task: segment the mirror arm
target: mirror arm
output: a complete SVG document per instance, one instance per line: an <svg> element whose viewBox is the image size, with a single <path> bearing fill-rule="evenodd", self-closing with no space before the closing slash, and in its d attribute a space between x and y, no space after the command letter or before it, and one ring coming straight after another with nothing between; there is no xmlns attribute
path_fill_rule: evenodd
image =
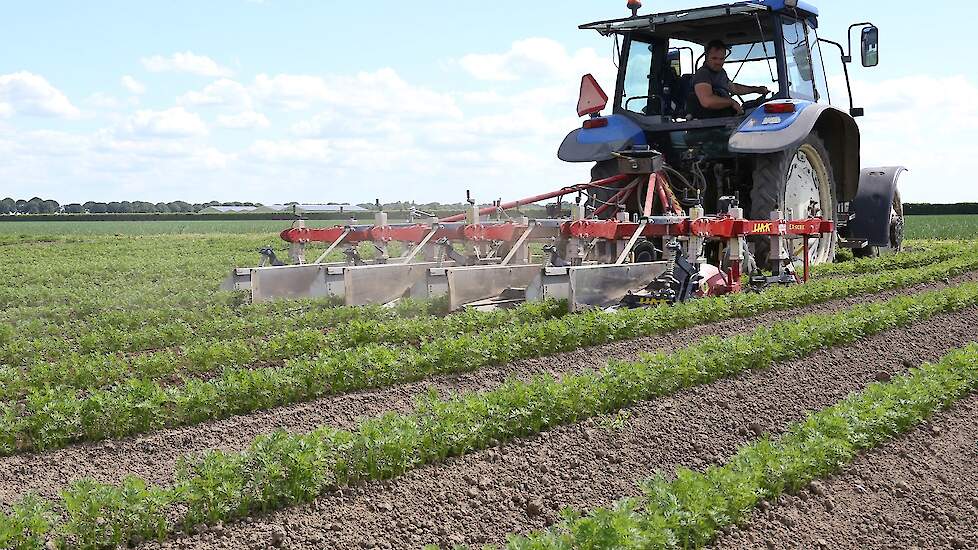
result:
<svg viewBox="0 0 978 550"><path fill-rule="evenodd" d="M862 22L850 25L847 33L848 47L847 51L843 55L843 59L846 64L852 61L852 31L857 28L860 28L874 25L870 22Z"/></svg>
<svg viewBox="0 0 978 550"><path fill-rule="evenodd" d="M854 110L853 96L850 79L847 66L846 53L842 45L836 42L826 39L818 38L818 41L832 45L839 49L842 59L842 63L849 97L850 109L851 114Z"/></svg>

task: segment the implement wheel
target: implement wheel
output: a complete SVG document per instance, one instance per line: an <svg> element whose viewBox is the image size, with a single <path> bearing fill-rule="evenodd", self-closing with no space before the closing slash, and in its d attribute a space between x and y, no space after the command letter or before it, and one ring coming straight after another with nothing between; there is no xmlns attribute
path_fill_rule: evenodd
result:
<svg viewBox="0 0 978 550"><path fill-rule="evenodd" d="M834 220L836 205L835 191L837 187L828 152L821 138L812 133L799 145L780 152L758 156L754 167L750 215L753 220L769 220L772 211L782 211L787 218L800 219L812 217ZM833 262L838 237L836 233L830 235L809 239L809 260L812 265ZM755 257L758 266L770 266L770 238L757 238L754 242ZM789 252L792 258L802 258L804 248L801 239L786 241L792 248Z"/></svg>

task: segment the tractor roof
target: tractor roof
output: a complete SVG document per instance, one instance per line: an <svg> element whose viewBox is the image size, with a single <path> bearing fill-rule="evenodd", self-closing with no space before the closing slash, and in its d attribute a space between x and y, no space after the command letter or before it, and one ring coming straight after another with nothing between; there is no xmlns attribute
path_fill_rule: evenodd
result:
<svg viewBox="0 0 978 550"><path fill-rule="evenodd" d="M718 38L733 44L754 41L752 37L758 33L757 22L753 15L768 12L785 12L791 14L795 13L811 21L813 25L817 24L818 11L814 6L799 0L797 8L786 7L785 0L754 0L721 5L595 22L582 25L581 29L594 30L606 35L616 33L620 34L633 32L665 38L676 38L702 44Z"/></svg>

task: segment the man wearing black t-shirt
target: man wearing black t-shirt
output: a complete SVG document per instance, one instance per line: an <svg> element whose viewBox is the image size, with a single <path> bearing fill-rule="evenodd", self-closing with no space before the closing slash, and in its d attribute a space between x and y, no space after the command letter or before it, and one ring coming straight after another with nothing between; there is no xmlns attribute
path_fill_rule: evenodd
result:
<svg viewBox="0 0 978 550"><path fill-rule="evenodd" d="M730 96L754 93L763 94L770 92L766 86L744 86L731 81L723 67L728 53L727 46L721 41L715 40L707 43L704 65L695 72L693 79L693 93L689 97L690 114L695 118L709 118L740 115L744 113L742 106Z"/></svg>

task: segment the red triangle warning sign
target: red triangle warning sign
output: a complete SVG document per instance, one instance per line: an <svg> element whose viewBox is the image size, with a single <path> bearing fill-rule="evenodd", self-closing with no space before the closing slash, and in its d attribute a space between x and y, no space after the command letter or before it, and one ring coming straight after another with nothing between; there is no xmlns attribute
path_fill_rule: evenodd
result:
<svg viewBox="0 0 978 550"><path fill-rule="evenodd" d="M591 74L585 74L582 79L578 107L578 115L582 116L600 112L606 107L609 98Z"/></svg>

